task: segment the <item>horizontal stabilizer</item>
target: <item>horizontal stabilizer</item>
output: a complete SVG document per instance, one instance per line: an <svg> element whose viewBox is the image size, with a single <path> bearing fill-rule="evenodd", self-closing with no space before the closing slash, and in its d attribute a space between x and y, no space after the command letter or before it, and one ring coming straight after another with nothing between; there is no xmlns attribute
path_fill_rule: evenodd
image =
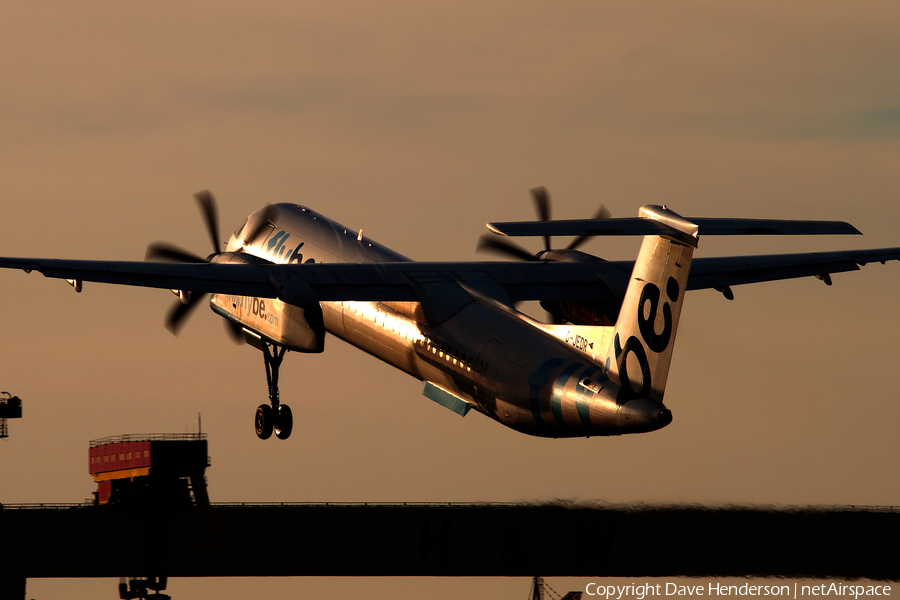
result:
<svg viewBox="0 0 900 600"><path fill-rule="evenodd" d="M568 220L488 223L488 228L495 233L513 237L542 236L610 236L685 235L685 228L643 216L632 218L586 219ZM744 219L685 217L684 221L696 226L694 236L703 235L856 235L862 233L848 223L840 221L782 220L770 219ZM642 209L642 213L658 213L661 207L649 206Z"/></svg>

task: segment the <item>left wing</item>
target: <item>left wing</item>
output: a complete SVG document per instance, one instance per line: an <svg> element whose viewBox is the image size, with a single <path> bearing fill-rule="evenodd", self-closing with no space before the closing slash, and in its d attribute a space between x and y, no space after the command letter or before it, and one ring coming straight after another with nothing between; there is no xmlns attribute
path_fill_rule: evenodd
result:
<svg viewBox="0 0 900 600"><path fill-rule="evenodd" d="M541 299L575 299L598 297L601 280L623 281L626 285L633 262L561 263L446 262L262 264L168 263L112 261L94 261L0 257L0 267L40 272L47 277L72 280L156 288L274 298L277 294L276 287L288 280L300 281L309 286L319 301L418 301L416 289L423 284L457 281L494 297L505 294L510 301Z"/></svg>
<svg viewBox="0 0 900 600"><path fill-rule="evenodd" d="M0 267L40 272L46 277L81 281L200 292L233 294L275 298L275 288L264 272L260 271L257 265L222 265L205 263L187 264L144 262L10 258L0 257Z"/></svg>

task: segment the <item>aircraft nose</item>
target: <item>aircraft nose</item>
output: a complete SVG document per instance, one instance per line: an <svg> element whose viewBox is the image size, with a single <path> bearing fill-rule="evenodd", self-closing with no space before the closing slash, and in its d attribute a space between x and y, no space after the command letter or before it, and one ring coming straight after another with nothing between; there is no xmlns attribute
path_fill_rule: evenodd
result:
<svg viewBox="0 0 900 600"><path fill-rule="evenodd" d="M619 408L618 415L620 427L635 432L644 432L660 429L670 424L673 419L672 412L662 404L648 398L638 398L627 402Z"/></svg>

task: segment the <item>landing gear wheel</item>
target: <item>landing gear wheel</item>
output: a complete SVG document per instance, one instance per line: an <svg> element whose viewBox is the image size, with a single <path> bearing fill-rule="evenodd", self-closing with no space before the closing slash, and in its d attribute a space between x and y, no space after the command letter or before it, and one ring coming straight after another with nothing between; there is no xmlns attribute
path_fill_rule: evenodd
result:
<svg viewBox="0 0 900 600"><path fill-rule="evenodd" d="M261 347L264 357L267 379L270 405L260 405L256 411L255 424L257 436L261 439L268 439L274 431L279 439L287 439L292 432L293 420L290 408L284 405L280 405L279 398L278 383L279 367L286 352L288 351L286 347L263 341Z"/></svg>
<svg viewBox="0 0 900 600"><path fill-rule="evenodd" d="M292 434L293 422L292 412L289 406L285 404L280 404L277 411L277 417L274 429L276 437L283 440L287 438Z"/></svg>
<svg viewBox="0 0 900 600"><path fill-rule="evenodd" d="M258 407L256 411L255 422L256 433L259 438L264 440L270 438L273 431L273 425L275 420L275 416L274 412L270 406L263 404Z"/></svg>

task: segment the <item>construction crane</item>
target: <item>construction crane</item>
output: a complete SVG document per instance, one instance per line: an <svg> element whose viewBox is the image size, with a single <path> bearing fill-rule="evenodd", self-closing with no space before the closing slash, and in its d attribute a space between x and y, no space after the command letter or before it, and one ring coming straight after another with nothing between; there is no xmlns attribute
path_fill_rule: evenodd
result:
<svg viewBox="0 0 900 600"><path fill-rule="evenodd" d="M22 418L22 404L20 398L4 391L0 395L5 395L5 398L0 397L0 438L5 438L9 437L8 430L8 419L13 418Z"/></svg>
<svg viewBox="0 0 900 600"><path fill-rule="evenodd" d="M533 579L531 591L529 596L529 600L581 600L582 596L582 591L572 591L562 596L554 590L545 582L543 578L536 575ZM545 595L546 591L550 595Z"/></svg>

